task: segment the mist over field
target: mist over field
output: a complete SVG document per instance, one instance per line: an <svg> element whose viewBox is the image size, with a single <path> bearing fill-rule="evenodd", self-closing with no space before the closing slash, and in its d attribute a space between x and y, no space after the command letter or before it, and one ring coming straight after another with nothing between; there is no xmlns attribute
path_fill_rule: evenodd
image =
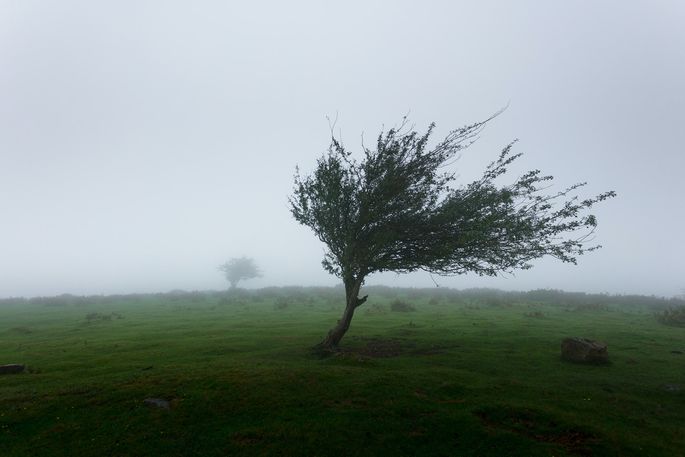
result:
<svg viewBox="0 0 685 457"><path fill-rule="evenodd" d="M459 4L452 2L349 2L334 4L317 2L228 4L221 2L63 2L1 1L0 14L0 297L222 289L227 285L217 267L228 259L245 255L254 258L265 274L244 286L333 285L340 281L320 268L324 245L290 216L287 199L292 190L295 165L308 174L330 142L329 117L348 148L360 156L362 136L371 143L382 128L396 124L407 114L420 132L436 121L435 142L453 128L485 119L504 106L509 106L452 165L463 185L476 178L510 141L519 138L514 151L526 153L510 174L536 168L555 176L555 189L587 180L586 195L614 189L619 196L595 208L599 223L594 240L604 248L580 259L577 266L541 259L533 269L493 279L467 275L445 278L422 274L373 274L366 283L399 286L495 287L511 290L549 288L576 291L674 296L685 286L681 268L685 250L681 234L685 220L680 182L685 164L681 134L685 104L685 8L680 2L603 2L596 4L534 2Z"/></svg>
<svg viewBox="0 0 685 457"><path fill-rule="evenodd" d="M120 0L115 2L0 0L0 453L1 457L202 456L597 456L674 457L685 450L685 259L683 195L685 98L685 2L434 1L254 2Z"/></svg>

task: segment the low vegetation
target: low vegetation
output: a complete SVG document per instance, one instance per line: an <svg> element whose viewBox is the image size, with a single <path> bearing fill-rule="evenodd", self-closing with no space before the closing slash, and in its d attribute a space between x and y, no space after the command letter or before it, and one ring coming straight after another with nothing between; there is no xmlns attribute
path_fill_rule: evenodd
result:
<svg viewBox="0 0 685 457"><path fill-rule="evenodd" d="M685 327L685 306L678 307L668 308L662 311L654 313L656 318L662 324L674 326Z"/></svg>
<svg viewBox="0 0 685 457"><path fill-rule="evenodd" d="M26 364L25 372L0 376L0 443L2 456L48 455L53 456L395 455L536 456L675 456L685 448L685 329L662 324L654 316L674 314L685 302L648 297L571 294L555 291L514 293L486 290L368 288L370 297L335 357L313 358L308 349L319 340L321 328L334 323L345 300L343 288L303 288L295 287L223 292L177 292L163 294L0 300L0 364ZM611 365L577 365L559 360L560 341L567 336L580 336L607 342ZM398 300L415 308L412 313L389 312ZM84 316L96 316L90 326Z"/></svg>
<svg viewBox="0 0 685 457"><path fill-rule="evenodd" d="M393 301L390 306L391 311L398 312L412 312L416 311L416 308L408 302L401 300L398 299Z"/></svg>

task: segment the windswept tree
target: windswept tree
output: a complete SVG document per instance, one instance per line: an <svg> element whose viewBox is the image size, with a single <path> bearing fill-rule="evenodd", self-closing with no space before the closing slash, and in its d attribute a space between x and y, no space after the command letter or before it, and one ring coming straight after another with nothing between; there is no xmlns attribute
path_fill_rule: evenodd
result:
<svg viewBox="0 0 685 457"><path fill-rule="evenodd" d="M455 173L448 168L463 149L469 146L490 119L451 131L444 139L431 146L429 142L435 124L430 125L424 134L408 126L406 118L401 126L380 132L373 150L362 145L363 156L358 159L333 135L328 152L319 158L312 175L304 176L296 168L294 192L289 198L291 213L298 222L310 228L327 247L322 264L326 270L342 279L346 295L346 306L341 318L319 345L322 350L335 351L349 327L356 309L367 300L367 296L360 297L360 289L367 275L382 271L409 272L421 270L442 275L475 274L493 276L499 273L531 268L531 260L549 255L563 262L576 263L576 257L600 247L587 243L597 224L595 216L586 212L596 203L616 195L613 191L580 200L574 193L586 183L578 183L558 192L546 193L552 178L535 169L523 174L509 184L498 184L509 167L521 154L512 152L513 142L504 148L497 159L486 168L481 178L467 185L454 186Z"/></svg>
<svg viewBox="0 0 685 457"><path fill-rule="evenodd" d="M239 281L260 277L261 273L253 259L244 256L239 258L233 258L218 267L219 271L222 271L230 284L231 289L235 289Z"/></svg>

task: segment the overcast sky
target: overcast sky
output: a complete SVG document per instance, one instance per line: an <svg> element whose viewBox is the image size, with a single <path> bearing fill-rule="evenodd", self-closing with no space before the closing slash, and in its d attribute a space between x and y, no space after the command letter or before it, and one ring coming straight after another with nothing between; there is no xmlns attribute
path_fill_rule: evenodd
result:
<svg viewBox="0 0 685 457"><path fill-rule="evenodd" d="M501 278L481 278L471 275L436 279L443 287L556 288L576 291L673 295L685 287L685 215L683 173L685 169L685 1L403 1L285 2L0 0L0 296L113 293L224 288L227 284L215 267L234 256L254 257L265 273L245 286L337 284L320 266L324 248L308 229L294 222L286 204L296 164L307 173L330 143L327 116L338 117L337 127L347 146L357 151L362 131L370 138L408 113L418 129L437 122L436 139L455 127L481 120L509 103L509 108L486 128L480 140L454 165L464 183L477 177L506 144L518 137L519 169L537 168L554 176L558 188L588 180L584 196L614 189L619 196L595 208L599 223L596 239L605 248L581 258L577 266L541 259L532 270ZM396 286L433 286L428 273L374 275L366 283Z"/></svg>

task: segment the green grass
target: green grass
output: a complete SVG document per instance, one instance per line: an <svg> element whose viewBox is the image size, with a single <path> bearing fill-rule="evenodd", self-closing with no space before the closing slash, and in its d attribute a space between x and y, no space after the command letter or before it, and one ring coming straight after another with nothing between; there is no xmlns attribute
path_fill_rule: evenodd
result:
<svg viewBox="0 0 685 457"><path fill-rule="evenodd" d="M4 456L127 456L326 455L562 456L566 455L675 456L685 454L685 329L659 324L649 308L575 307L551 303L430 297L426 294L391 290L375 295L358 311L343 344L347 351L338 356L320 360L308 352L337 320L342 310L336 294L304 289L286 298L280 293L251 293L235 299L218 296L146 296L54 306L29 302L0 304L0 363L27 363L28 373L0 376L0 453ZM607 366L574 365L559 360L560 341L567 336L582 336L608 342L611 364ZM390 312L390 305L397 297L416 307L414 312ZM165 398L172 402L170 411L144 405L148 397Z"/></svg>

